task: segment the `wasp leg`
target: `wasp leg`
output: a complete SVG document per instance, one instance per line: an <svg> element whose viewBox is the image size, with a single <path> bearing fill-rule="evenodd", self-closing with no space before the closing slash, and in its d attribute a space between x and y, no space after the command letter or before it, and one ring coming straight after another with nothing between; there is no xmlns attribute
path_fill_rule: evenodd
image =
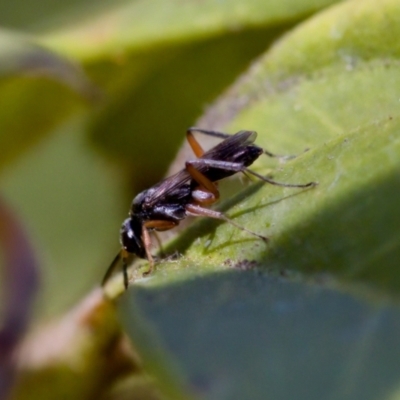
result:
<svg viewBox="0 0 400 400"><path fill-rule="evenodd" d="M259 238L265 241L270 240L266 237L256 233L236 223L221 212L205 208L199 205L193 204L189 204L186 206L186 210L189 215L196 216L202 216L222 220L234 226L239 229Z"/></svg>
<svg viewBox="0 0 400 400"><path fill-rule="evenodd" d="M124 288L127 289L129 285L128 268L128 259L130 254L125 250L123 248L120 253L121 258L123 263L122 268L123 276Z"/></svg>
<svg viewBox="0 0 400 400"><path fill-rule="evenodd" d="M220 195L219 191L215 183L210 180L203 174L198 170L194 166L192 161L188 161L186 164L186 170L191 176L200 186L192 191L192 196L198 203L205 204L213 204L219 199ZM203 161L202 159L198 161Z"/></svg>
<svg viewBox="0 0 400 400"><path fill-rule="evenodd" d="M186 170L188 165L190 165L194 167L199 166L207 166L218 169L231 171L238 172L244 171L246 168L243 164L239 163L218 160L208 159L202 159L204 158L200 159L190 160L186 162Z"/></svg>
<svg viewBox="0 0 400 400"><path fill-rule="evenodd" d="M154 260L151 254L150 247L151 249L151 240L149 232L147 228L143 224L142 231L142 237L147 259L149 263L149 269L142 275L147 275L151 273L153 271L154 267Z"/></svg>
<svg viewBox="0 0 400 400"><path fill-rule="evenodd" d="M225 133L212 130L198 128L196 127L191 127L187 130L187 134L190 133L196 132L204 134L210 136L217 137L223 139L225 139L230 137L233 135Z"/></svg>
<svg viewBox="0 0 400 400"><path fill-rule="evenodd" d="M196 182L200 185L199 189L193 191L192 196L193 194L194 199L198 204L189 204L186 206L186 210L189 215L196 216L204 216L225 221L241 230L245 231L263 240L267 241L269 239L265 237L247 229L236 223L220 212L203 207L200 205L209 205L219 199L219 192L214 183L208 179L208 178L195 168L191 162L187 162L186 167L189 173ZM230 164L234 164L243 168L242 164L228 163Z"/></svg>
<svg viewBox="0 0 400 400"><path fill-rule="evenodd" d="M199 187L192 191L192 196L199 204L213 204L219 199L220 195L216 182L213 182L197 169L196 166L202 166L206 165L215 168L237 172L243 171L245 168L243 164L224 161L205 159L198 159L187 161L185 165L187 171L191 176L199 185Z"/></svg>
<svg viewBox="0 0 400 400"><path fill-rule="evenodd" d="M288 160L293 159L297 157L296 155L281 155L273 153L263 148L262 149L264 154L272 158L278 158L284 160Z"/></svg>
<svg viewBox="0 0 400 400"><path fill-rule="evenodd" d="M122 265L123 279L125 289L127 289L129 282L128 274L127 270L128 264L128 259L130 255L126 250L122 249L117 255L112 262L108 268L104 276L101 285L103 288L112 276L120 261L122 261Z"/></svg>
<svg viewBox="0 0 400 400"><path fill-rule="evenodd" d="M268 156L273 158L277 158L285 161L288 160L294 159L298 157L298 155L280 155L273 153L272 153L265 149L263 149L263 153ZM308 148L301 152L300 155L308 151L309 150Z"/></svg>
<svg viewBox="0 0 400 400"><path fill-rule="evenodd" d="M144 223L144 227L145 227L149 230L163 231L168 230L174 228L177 224L178 223L174 221L164 220L149 220Z"/></svg>
<svg viewBox="0 0 400 400"><path fill-rule="evenodd" d="M207 165L214 168L218 168L237 172L241 172L250 174L255 176L263 181L274 185L286 187L301 188L312 187L318 184L315 182L309 182L305 184L292 184L279 182L272 180L257 173L247 168L243 165L239 163L228 162L224 161L204 159L199 159L197 160L193 160L186 162L186 169L188 169L188 164L192 166L195 170L195 166ZM189 170L188 171L197 182L197 180L192 174ZM201 174L196 168L197 174ZM208 180L205 176L204 178Z"/></svg>
<svg viewBox="0 0 400 400"><path fill-rule="evenodd" d="M196 156L196 157L200 157L204 154L204 150L194 136L191 130L189 128L186 133L186 137L189 144L193 151Z"/></svg>
<svg viewBox="0 0 400 400"><path fill-rule="evenodd" d="M157 242L158 248L159 248L159 252L161 256L162 259L165 255L162 243L160 238L156 231L153 231L152 233Z"/></svg>
<svg viewBox="0 0 400 400"><path fill-rule="evenodd" d="M291 184L279 182L277 182L261 175L249 169L245 168L244 171L245 172L257 177L265 182L269 183L273 185L281 186L286 187L301 188L312 187L317 185L317 183L315 182L311 182L304 184Z"/></svg>
<svg viewBox="0 0 400 400"><path fill-rule="evenodd" d="M232 136L231 134L224 133L216 131L203 129L194 127L192 127L187 130L187 134L194 132L202 133L203 134L224 139L228 138ZM285 160L287 160L292 159L296 157L295 155L279 155L271 152L265 149L263 149L263 153L270 157L275 158L279 158Z"/></svg>
<svg viewBox="0 0 400 400"><path fill-rule="evenodd" d="M151 247L151 239L150 235L149 230L155 230L162 231L171 229L177 225L177 223L173 221L161 220L149 220L144 223L142 227L142 234L143 242L146 254L146 257L149 262L149 269L142 275L149 275L153 271L154 267L154 259L150 251Z"/></svg>
<svg viewBox="0 0 400 400"><path fill-rule="evenodd" d="M191 135L194 131L195 132L201 133L206 135L223 139L227 139L233 135L217 131L205 129L203 129L195 127L192 127L187 130L187 136L190 132ZM297 155L282 155L273 153L268 150L263 148L263 153L268 156L272 158L277 158L283 160L288 160L293 159L297 157ZM308 151L308 149L307 148L304 152ZM196 156L199 157L201 156Z"/></svg>

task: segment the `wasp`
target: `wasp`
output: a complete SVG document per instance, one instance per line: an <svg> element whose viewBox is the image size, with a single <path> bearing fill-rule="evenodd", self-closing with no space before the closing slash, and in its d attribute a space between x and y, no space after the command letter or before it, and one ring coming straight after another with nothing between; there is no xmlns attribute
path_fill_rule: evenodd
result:
<svg viewBox="0 0 400 400"><path fill-rule="evenodd" d="M186 161L185 168L148 189L141 192L133 199L129 213L129 217L124 221L120 230L120 237L121 249L104 276L102 284L104 286L111 276L116 266L122 259L124 285L127 289L129 282L127 269L129 260L135 255L149 261L149 269L145 274L152 273L154 266L154 259L150 251L151 247L150 231L165 231L175 227L188 216L196 216L207 217L225 221L233 226L265 241L269 239L240 225L228 218L224 213L208 208L220 198L217 182L240 172L246 175L252 175L267 183L286 187L303 188L314 186L314 182L303 184L290 184L277 182L261 175L247 168L263 154L273 157L282 157L269 152L254 144L257 135L255 131L242 130L232 135L220 132L192 127L188 129L186 133L187 140L196 158ZM199 133L222 139L221 143L205 152L195 137L194 133Z"/></svg>

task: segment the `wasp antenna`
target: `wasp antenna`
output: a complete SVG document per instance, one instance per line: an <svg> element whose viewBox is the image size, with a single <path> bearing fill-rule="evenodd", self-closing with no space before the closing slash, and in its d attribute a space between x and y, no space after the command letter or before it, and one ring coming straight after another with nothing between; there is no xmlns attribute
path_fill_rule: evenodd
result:
<svg viewBox="0 0 400 400"><path fill-rule="evenodd" d="M104 287L105 285L111 277L119 263L122 258L122 251L120 251L113 260L109 267L108 268L104 276L102 281L101 286Z"/></svg>

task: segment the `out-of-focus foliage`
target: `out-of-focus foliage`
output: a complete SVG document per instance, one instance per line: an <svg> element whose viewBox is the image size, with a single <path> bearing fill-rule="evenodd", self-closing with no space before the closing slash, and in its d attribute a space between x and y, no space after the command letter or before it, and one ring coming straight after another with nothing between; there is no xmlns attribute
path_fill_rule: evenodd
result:
<svg viewBox="0 0 400 400"><path fill-rule="evenodd" d="M238 1L193 3L177 1L89 1L51 2L39 0L31 2L0 3L0 19L3 29L0 33L0 141L2 152L0 167L3 171L1 179L3 193L18 209L40 250L44 276L40 299L40 315L51 315L71 304L95 283L118 247L118 229L134 192L153 183L163 175L184 137L184 132L202 113L205 107L284 31L306 16L326 6L332 1L291 1L266 3L255 0L244 3Z"/></svg>
<svg viewBox="0 0 400 400"><path fill-rule="evenodd" d="M34 245L42 279L34 316L37 326L51 316L59 322L32 332L18 358L22 373L14 397L22 400L36 393L42 398L112 396L143 399L174 398L234 399L295 398L372 399L395 398L400 381L398 307L399 275L397 269L400 216L397 205L399 190L399 44L400 8L397 1L350 1L334 5L332 0L263 0L189 1L175 0L17 1L0 3L0 104L1 190ZM119 383L112 393L107 391L115 379L141 371L136 356L128 351L117 324L114 307L96 290L70 314L64 312L97 285L118 248L118 230L134 193L162 178L183 139L185 130L197 120L200 126L232 132L245 128L259 132L257 143L274 152L300 155L281 165L272 160L259 162L254 168L284 182L303 183L314 179L320 185L308 191L251 184L221 206L235 221L272 239L266 245L227 225L203 220L184 233L168 248L186 254L181 260L160 264L151 279L137 280L120 301L119 319L152 377L137 375ZM118 274L107 289L110 294L121 289L121 278ZM140 278L141 266L131 276Z"/></svg>

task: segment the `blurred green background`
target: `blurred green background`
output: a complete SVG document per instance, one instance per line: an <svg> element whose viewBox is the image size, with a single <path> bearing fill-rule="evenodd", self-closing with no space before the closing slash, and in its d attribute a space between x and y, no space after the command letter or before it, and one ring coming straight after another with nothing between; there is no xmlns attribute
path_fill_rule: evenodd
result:
<svg viewBox="0 0 400 400"><path fill-rule="evenodd" d="M18 1L0 3L0 103L1 191L24 224L35 246L41 269L41 285L36 314L43 319L56 314L70 306L90 288L98 284L103 272L118 249L118 231L134 193L152 184L162 177L183 140L185 129L193 124L215 98L286 30L332 1L229 1L221 2L205 1L198 3L187 1L82 1Z"/></svg>
<svg viewBox="0 0 400 400"><path fill-rule="evenodd" d="M142 0L60 1L19 0L0 3L0 183L2 195L26 229L40 265L40 285L35 308L35 323L60 315L87 335L81 343L73 334L71 352L61 354L62 371L50 368L54 393L28 373L28 385L20 385L22 397L43 396L39 389L53 394L66 389L82 394L91 384L95 393L104 384L96 368L115 367L102 352L117 329L115 310L91 310L97 323L88 335L85 321L65 313L96 286L119 248L118 232L134 194L163 178L181 146L186 128L195 125L232 132L245 128L258 131L257 143L273 152L301 155L285 163L261 161L253 167L283 182L300 183L318 181L318 187L304 191L243 182L241 193L219 206L240 224L271 237L267 246L226 225L203 220L191 227L170 246L186 254L181 259L160 263L150 279L141 279L140 268L131 271L137 280L118 302L118 318L162 390L173 398L190 398L198 394L208 399L263 398L271 392L271 398L396 399L400 390L398 294L400 289L399 258L400 131L399 108L400 5L397 0L353 0L342 2L323 0ZM69 363L70 354L81 360L65 373L64 362ZM64 383L68 374L77 386ZM38 340L38 350L49 349ZM127 396L135 393L128 385Z"/></svg>

